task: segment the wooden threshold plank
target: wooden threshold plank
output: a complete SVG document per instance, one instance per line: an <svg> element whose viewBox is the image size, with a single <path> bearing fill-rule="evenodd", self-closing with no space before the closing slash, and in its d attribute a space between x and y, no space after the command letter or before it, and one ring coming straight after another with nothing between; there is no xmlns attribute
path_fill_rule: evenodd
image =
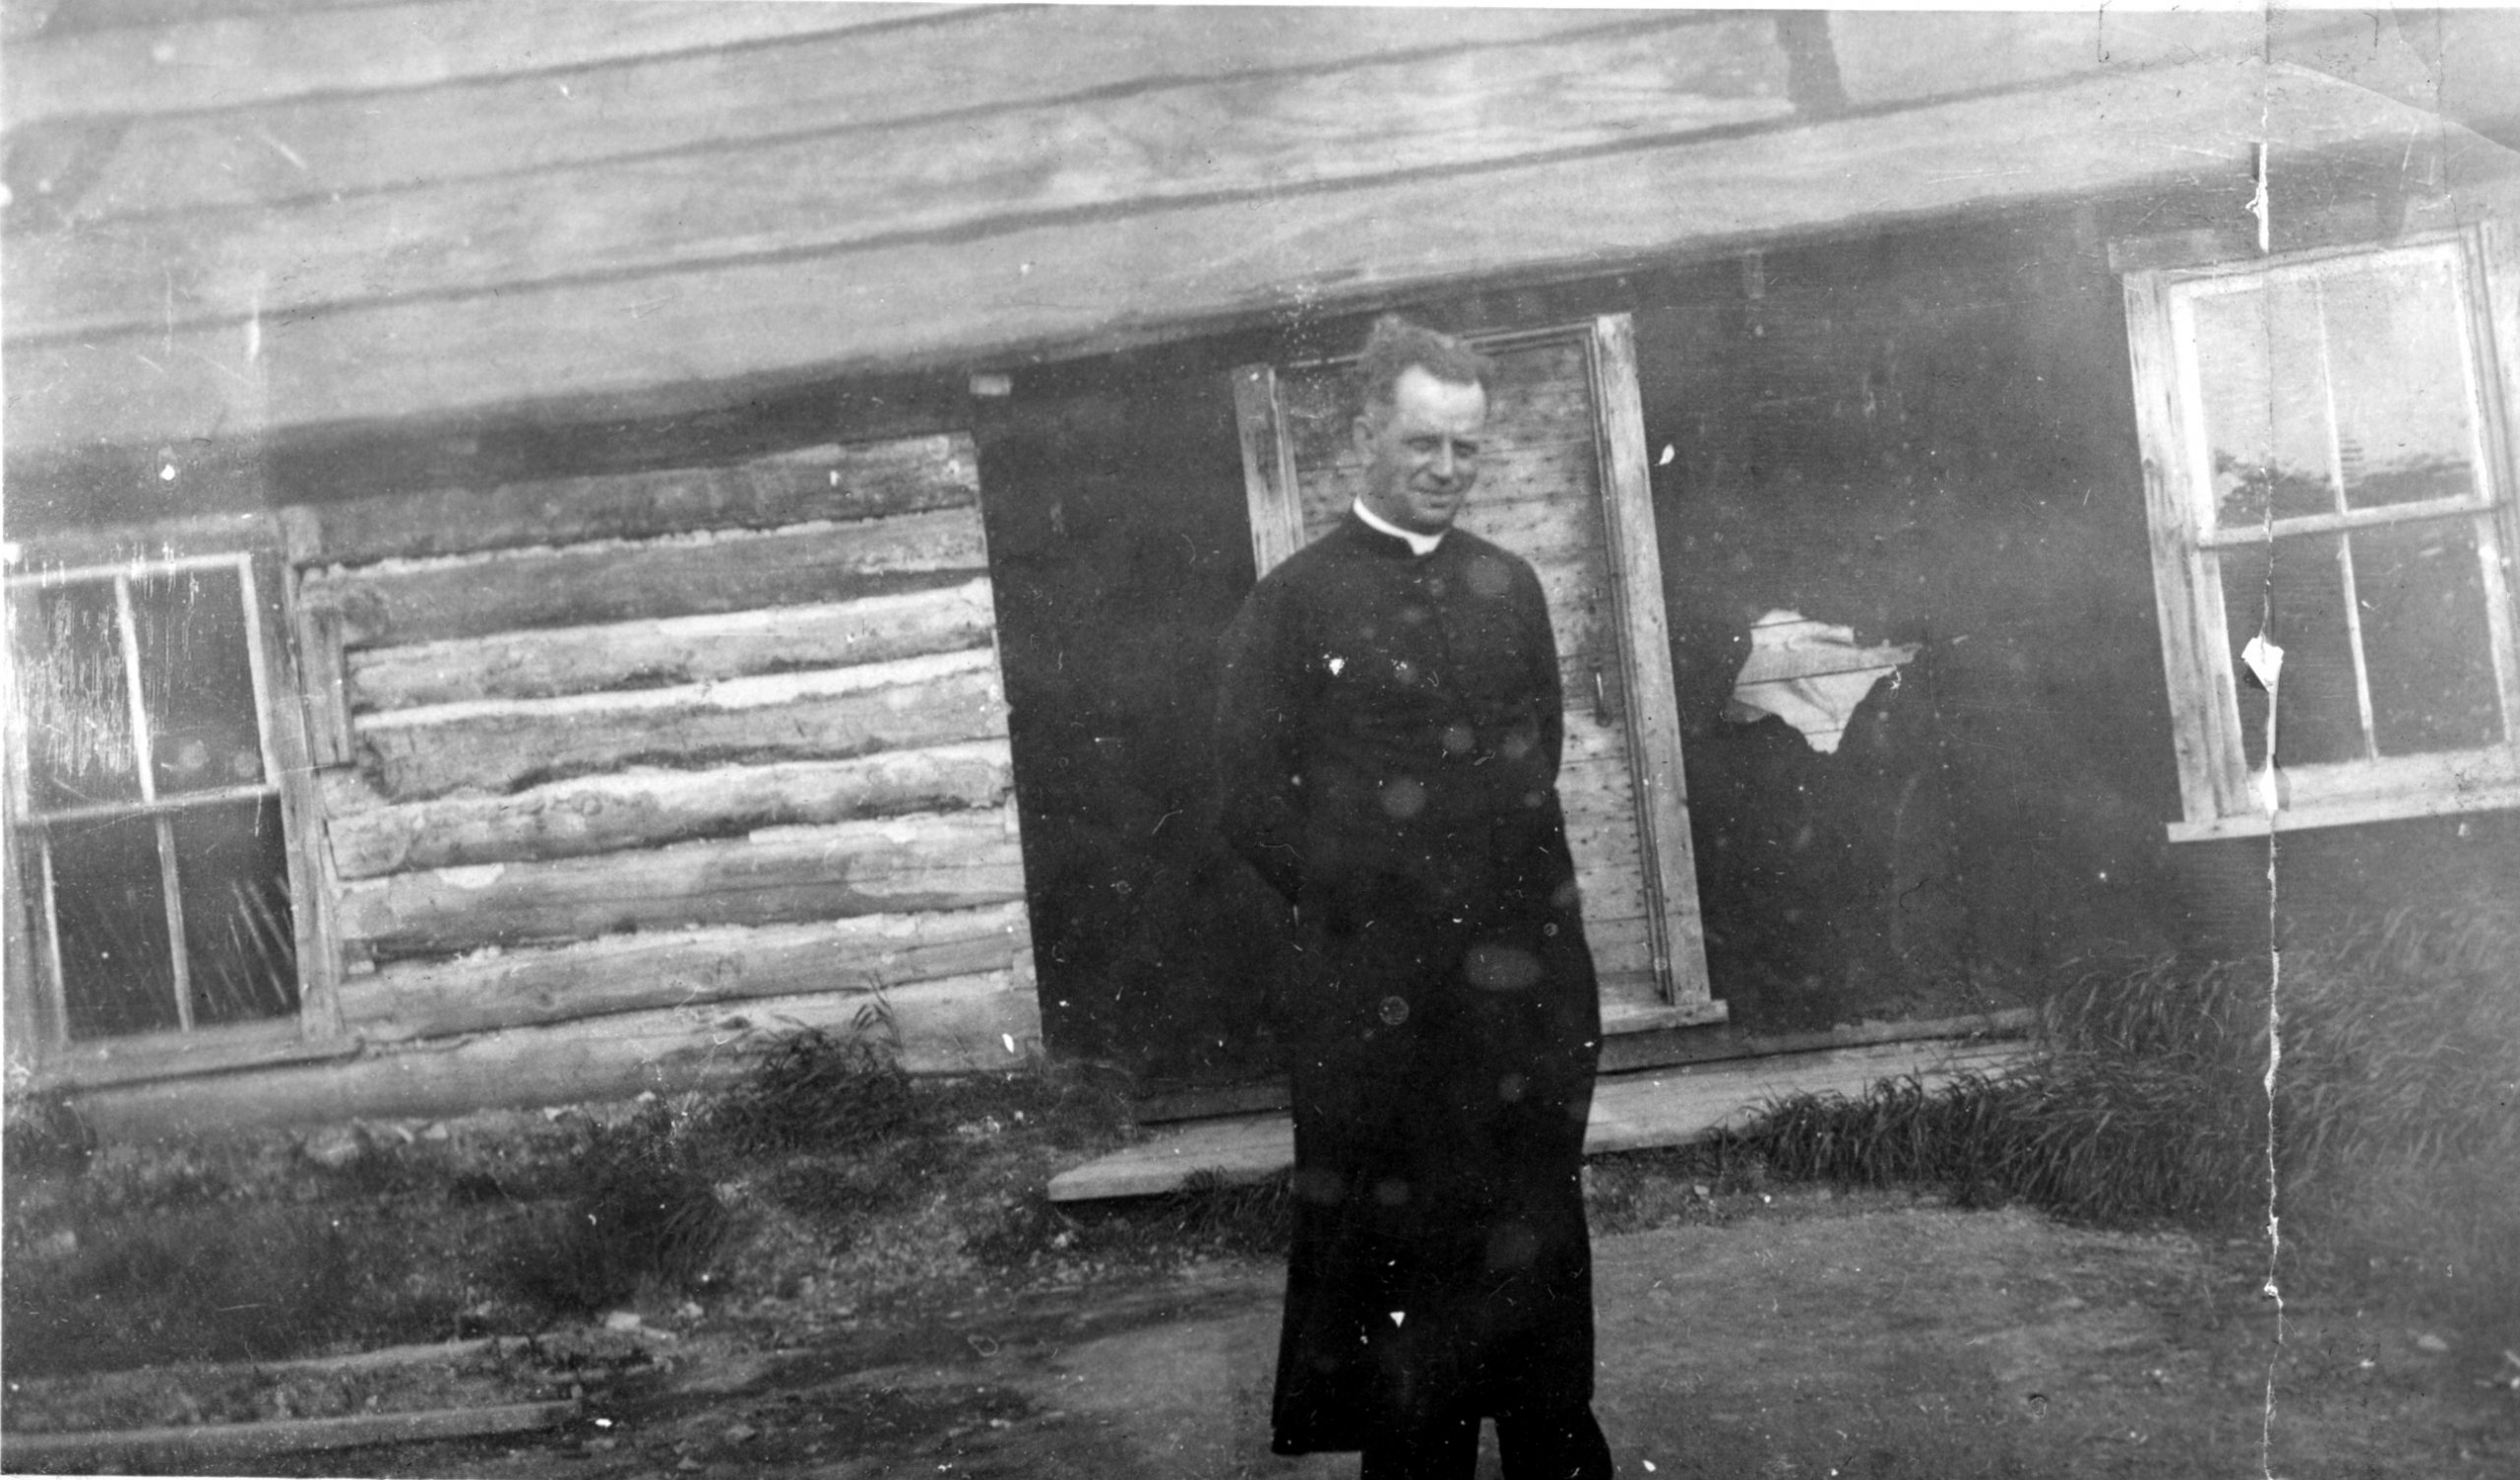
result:
<svg viewBox="0 0 2520 1480"><path fill-rule="evenodd" d="M1999 1074L2027 1062L2030 1051L2019 1044L1934 1039L1605 1076L1598 1084L1586 1135L1586 1152L1595 1154L1686 1144L1746 1118L1771 1099L1801 1093L1857 1095L1878 1080L1913 1075L1934 1088L1964 1073ZM1160 1195L1179 1190L1196 1174L1207 1173L1231 1186L1263 1181L1293 1165L1292 1121L1283 1113L1239 1116L1185 1125L1177 1130L1059 1174L1049 1183L1049 1197L1058 1202Z"/></svg>

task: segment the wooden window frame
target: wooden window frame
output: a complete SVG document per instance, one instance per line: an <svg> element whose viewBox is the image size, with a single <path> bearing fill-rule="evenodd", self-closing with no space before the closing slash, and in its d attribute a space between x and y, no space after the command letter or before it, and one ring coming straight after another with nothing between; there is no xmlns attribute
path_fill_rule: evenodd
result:
<svg viewBox="0 0 2520 1480"><path fill-rule="evenodd" d="M2121 277L2156 593L2183 815L2166 828L2172 842L2199 841L2520 806L2520 621L2515 621L2513 550L2520 548L2510 409L2520 405L2520 262L2508 227L2488 225L2380 242L2134 269ZM2265 543L2265 528L2208 530L2194 354L2181 342L2181 302L2202 283L2220 284L2333 264L2417 260L2447 251L2459 290L2479 447L2476 472L2485 488L2468 499L2278 520L2276 537L2462 516L2477 539L2492 663L2505 734L2501 742L2471 749L2248 770L2219 551Z"/></svg>
<svg viewBox="0 0 2520 1480"><path fill-rule="evenodd" d="M39 569L42 547L12 560L9 592L112 579L120 592L131 582L190 571L233 570L244 617L264 771L262 782L191 795L170 804L155 798L155 778L141 755L141 801L45 812L34 807L22 706L13 688L7 706L6 814L10 954L7 992L12 1060L30 1070L38 1086L78 1089L344 1055L358 1046L342 1034L337 992L342 965L330 915L330 877L311 762L303 673L297 652L300 623L288 564L278 549L260 545L116 560L95 560L91 540L73 559ZM265 799L276 801L281 813L299 998L296 1011L267 1019L83 1039L70 1038L44 831L56 821L109 815L170 816L188 806ZM180 960L183 942L170 941Z"/></svg>
<svg viewBox="0 0 2520 1480"><path fill-rule="evenodd" d="M1649 1014L1625 1017L1611 1030L1631 1032L1725 1022L1728 1004L1712 995L1683 776L1681 738L1631 315L1618 313L1572 324L1464 335L1473 346L1491 353L1563 341L1582 344L1591 379L1606 557L1610 567L1614 632L1631 726L1629 763L1636 799L1640 853L1652 906L1648 919L1655 984L1663 1004ZM1305 545L1300 500L1292 482L1296 456L1280 401L1278 364L1242 365L1232 373L1256 573L1262 576ZM1285 369L1308 369L1354 361L1354 354L1294 362Z"/></svg>

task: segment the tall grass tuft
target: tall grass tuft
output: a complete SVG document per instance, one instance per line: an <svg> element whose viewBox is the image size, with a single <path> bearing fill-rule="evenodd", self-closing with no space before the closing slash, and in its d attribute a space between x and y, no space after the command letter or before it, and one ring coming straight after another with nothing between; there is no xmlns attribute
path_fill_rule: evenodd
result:
<svg viewBox="0 0 2520 1480"><path fill-rule="evenodd" d="M532 1305L556 1314L597 1313L633 1300L648 1290L685 1290L703 1281L733 1229L734 1215L720 1196L706 1169L707 1161L664 1103L657 1102L616 1126L597 1125L577 1163L562 1180L568 1193L551 1215L529 1224L510 1240L497 1266L506 1287Z"/></svg>
<svg viewBox="0 0 2520 1480"><path fill-rule="evenodd" d="M1721 1158L1756 1158L1772 1174L1862 1185L1946 1184L1966 1200L2021 1200L2072 1217L2118 1223L2170 1220L2209 1230L2259 1226L2268 1198L2268 963L2149 962L2090 970L2048 1000L2040 1020L2041 1053L2033 1068L1999 1079L1973 1077L1931 1092L1913 1079L1883 1082L1861 1097L1798 1097L1773 1104L1757 1123L1718 1138ZM2290 1232L2329 1262L2396 1269L2520 1309L2520 901L2399 910L2378 922L2285 954L2282 977L2282 1059L2273 1099L2273 1169Z"/></svg>
<svg viewBox="0 0 2520 1480"><path fill-rule="evenodd" d="M866 1032L841 1036L810 1028L780 1038L765 1049L748 1079L714 1104L706 1118L706 1134L739 1155L812 1150L850 1150L872 1145L904 1129L913 1115L911 1080L885 1042Z"/></svg>

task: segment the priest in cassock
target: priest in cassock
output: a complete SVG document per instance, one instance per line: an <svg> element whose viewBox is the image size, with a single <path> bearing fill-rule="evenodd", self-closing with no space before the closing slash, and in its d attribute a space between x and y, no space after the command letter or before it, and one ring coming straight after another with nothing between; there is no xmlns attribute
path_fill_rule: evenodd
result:
<svg viewBox="0 0 2520 1480"><path fill-rule="evenodd" d="M1291 1061L1296 1219L1272 1418L1278 1452L1362 1449L1362 1480L1470 1480L1481 1419L1494 1419L1507 1480L1608 1480L1612 1459L1591 1409L1594 1364L1589 1243L1580 1185L1583 1141L1599 1050L1600 1014L1556 785L1562 690L1543 588L1526 561L1453 525L1475 483L1492 365L1456 339L1388 316L1376 325L1356 368L1361 491L1340 525L1263 578L1225 636L1218 728L1225 838L1290 904L1293 968L1276 1002Z"/></svg>

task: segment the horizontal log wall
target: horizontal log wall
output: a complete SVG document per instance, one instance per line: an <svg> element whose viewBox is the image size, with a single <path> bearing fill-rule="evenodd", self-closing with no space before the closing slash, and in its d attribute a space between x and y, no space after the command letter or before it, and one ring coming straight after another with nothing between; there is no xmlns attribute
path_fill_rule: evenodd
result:
<svg viewBox="0 0 2520 1480"><path fill-rule="evenodd" d="M284 520L313 641L336 642L349 759L321 777L339 934L353 967L344 994L346 1030L408 1057L455 1036L489 1034L504 1047L485 1059L557 1094L624 1075L640 1044L671 1057L716 1054L730 1013L762 1032L765 1001L793 1023L862 1027L876 1003L912 1066L964 1068L1019 1062L1040 1041L1022 866L972 445L960 435L799 451L739 465L424 493L288 510ZM421 1098L527 1093L443 1064Z"/></svg>

